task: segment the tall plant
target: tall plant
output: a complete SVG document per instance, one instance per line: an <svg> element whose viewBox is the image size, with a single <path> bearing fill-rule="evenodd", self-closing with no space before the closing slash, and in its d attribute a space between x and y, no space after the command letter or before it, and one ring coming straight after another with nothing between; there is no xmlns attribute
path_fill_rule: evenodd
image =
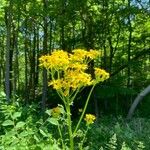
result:
<svg viewBox="0 0 150 150"><path fill-rule="evenodd" d="M48 85L53 87L57 92L62 101L63 101L67 117L67 123L70 146L70 150L74 150L74 139L76 135L79 128L81 122L84 116L90 97L94 88L97 83L102 82L107 79L109 78L109 73L108 73L104 70L96 67L92 68L94 69L94 78L92 78L92 76L88 71L88 64L92 61L96 60L96 58L101 55L98 51L94 50L87 51L82 49L74 49L71 54L67 52L62 50L53 51L51 55L49 55L41 56L39 60L40 62L40 66L46 68L50 74L51 75L51 79L48 84ZM92 86L92 87L87 98L81 115L74 129L73 129L72 125L71 116L71 106L76 98L79 91L83 90L86 86ZM96 117L90 114L86 114L85 120L87 124L88 125L94 122L95 118Z"/></svg>

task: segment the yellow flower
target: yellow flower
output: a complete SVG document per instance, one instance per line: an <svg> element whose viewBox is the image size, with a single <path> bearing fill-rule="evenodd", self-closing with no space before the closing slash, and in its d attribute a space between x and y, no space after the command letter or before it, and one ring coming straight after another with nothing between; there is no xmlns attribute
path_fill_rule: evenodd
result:
<svg viewBox="0 0 150 150"><path fill-rule="evenodd" d="M92 80L91 74L90 74L85 71L88 69L88 62L94 59L100 55L100 52L95 50L85 51L87 50L80 49L77 49L73 50L72 54L70 54L62 50L55 50L50 54L52 55L45 55L40 57L39 60L40 62L40 66L50 70L52 80L47 84L57 90L61 90L62 93L63 91L63 95L66 96L78 89L82 87L87 86L98 83L98 82L102 82L107 79L109 78L109 73L108 73L104 70L99 68L95 68L95 79Z"/></svg>
<svg viewBox="0 0 150 150"><path fill-rule="evenodd" d="M90 114L86 114L85 118L83 119L85 120L87 125L92 124L93 124L96 119L96 117L94 115Z"/></svg>
<svg viewBox="0 0 150 150"><path fill-rule="evenodd" d="M71 69L75 69L79 71L82 70L84 71L85 70L88 68L87 65L88 64L84 64L77 62L73 63L70 63L69 68Z"/></svg>
<svg viewBox="0 0 150 150"><path fill-rule="evenodd" d="M69 83L70 87L74 89L84 86L91 85L91 75L86 73L82 71L74 70L69 70L64 73L66 73L64 79L65 77L65 80Z"/></svg>
<svg viewBox="0 0 150 150"><path fill-rule="evenodd" d="M109 78L109 73L108 73L104 70L99 68L95 68L94 67L95 71L94 74L95 72L95 77L97 82L102 82L107 79Z"/></svg>
<svg viewBox="0 0 150 150"><path fill-rule="evenodd" d="M82 49L74 49L72 52L74 53L69 55L70 62L73 62L71 63L76 62L82 62L80 63L86 62L86 58L88 53L86 50Z"/></svg>
<svg viewBox="0 0 150 150"><path fill-rule="evenodd" d="M48 86L51 86L52 85L54 89L58 90L62 88L63 86L63 80L61 79L56 79L58 80L53 80L49 82L48 81Z"/></svg>
<svg viewBox="0 0 150 150"><path fill-rule="evenodd" d="M69 61L69 57L67 52L60 50L56 50L58 51L53 51L51 55L48 55L42 56L39 58L40 64L40 66L45 67L47 69L56 69L54 70L62 69L66 69L67 66L68 68Z"/></svg>
<svg viewBox="0 0 150 150"><path fill-rule="evenodd" d="M99 55L100 57L100 52L99 51L90 49L90 50L87 55L90 59L94 59L98 57Z"/></svg>
<svg viewBox="0 0 150 150"><path fill-rule="evenodd" d="M86 50L82 49L74 49L73 51L73 55L76 56L78 56L78 59L82 57L83 58L87 56L88 52Z"/></svg>
<svg viewBox="0 0 150 150"><path fill-rule="evenodd" d="M43 68L49 69L49 61L51 56L47 55L44 55L39 58L40 65L38 66L43 67L45 67Z"/></svg>

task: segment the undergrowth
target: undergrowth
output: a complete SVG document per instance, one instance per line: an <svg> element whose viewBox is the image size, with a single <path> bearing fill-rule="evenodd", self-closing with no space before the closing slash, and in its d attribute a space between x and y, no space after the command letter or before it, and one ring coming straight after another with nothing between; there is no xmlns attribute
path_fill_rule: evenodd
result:
<svg viewBox="0 0 150 150"><path fill-rule="evenodd" d="M39 108L37 104L33 104L29 106L21 106L21 103L19 101L12 104L6 104L1 97L0 106L0 150L61 150L61 140L59 137L59 133L56 132L56 126L54 126L55 122L48 121L48 116L49 115L45 114L46 119L43 119ZM102 118L97 119L97 122L91 126L91 128L87 134L86 138L83 143L83 150L103 150L101 149L108 150L150 150L150 129L149 131L150 124L150 119L142 118L133 118L129 123L121 117L105 116L100 117ZM78 130L78 138L76 141L80 140L80 136L82 136L84 130ZM65 141L65 150L69 149L67 146L67 137ZM67 136L65 127L63 130L63 136ZM83 122L81 125L81 129L85 129L85 125ZM77 146L74 148L78 150Z"/></svg>

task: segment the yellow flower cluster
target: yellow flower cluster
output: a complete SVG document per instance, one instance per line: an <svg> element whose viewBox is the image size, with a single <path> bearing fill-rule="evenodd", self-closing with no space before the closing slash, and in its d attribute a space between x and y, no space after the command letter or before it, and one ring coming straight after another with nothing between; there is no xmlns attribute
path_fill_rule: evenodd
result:
<svg viewBox="0 0 150 150"><path fill-rule="evenodd" d="M68 96L70 88L74 91L75 90L78 88L85 86L91 85L92 84L91 79L92 81L91 76L92 75L82 72L84 71L80 71L80 72L77 70L73 71L75 70L68 70L64 73L64 77L63 78L50 81L48 85L50 86L52 85L54 89L59 90L61 90L62 89L66 96L67 94Z"/></svg>
<svg viewBox="0 0 150 150"><path fill-rule="evenodd" d="M91 50L91 48L88 54L88 57L92 59L94 59L99 56L100 56L100 52L99 52L96 50Z"/></svg>
<svg viewBox="0 0 150 150"><path fill-rule="evenodd" d="M58 50L53 52L51 53L53 54L49 55L42 56L39 58L40 64L40 66L45 68L48 69L56 69L54 70L61 69L66 69L64 68L68 67L69 61L68 53L62 50Z"/></svg>
<svg viewBox="0 0 150 150"><path fill-rule="evenodd" d="M88 67L88 62L97 58L100 54L98 51L94 50L87 51L82 49L76 49L71 52L73 53L68 53L62 50L53 51L51 55L46 55L39 58L40 64L40 66L45 68L49 70L52 76L52 80L50 81L48 85L50 86L54 86L52 87L57 90L61 90L64 94L66 96L67 94L68 96L70 91L74 91L78 88L79 88L90 85L95 84L99 82L101 82L109 78L109 74L104 70L97 68L95 68L95 79L92 79L91 75L87 73L86 72L86 71Z"/></svg>
<svg viewBox="0 0 150 150"><path fill-rule="evenodd" d="M70 69L78 70L79 71L83 71L87 69L88 68L87 64L82 64L78 62L74 62L76 63L71 63L69 66Z"/></svg>
<svg viewBox="0 0 150 150"><path fill-rule="evenodd" d="M102 82L107 79L109 78L109 72L108 74L105 70L98 68L94 68L95 72L94 70L95 77L97 82Z"/></svg>
<svg viewBox="0 0 150 150"><path fill-rule="evenodd" d="M100 56L100 52L96 51L97 50L92 50L88 51L81 49L75 49L74 51L73 49L73 54L70 54L70 60L74 62L74 61L87 63L88 59L88 58L93 59L98 58L96 57Z"/></svg>
<svg viewBox="0 0 150 150"><path fill-rule="evenodd" d="M94 115L90 114L86 114L85 118L83 119L85 120L87 125L92 124L93 124L96 119L96 117Z"/></svg>

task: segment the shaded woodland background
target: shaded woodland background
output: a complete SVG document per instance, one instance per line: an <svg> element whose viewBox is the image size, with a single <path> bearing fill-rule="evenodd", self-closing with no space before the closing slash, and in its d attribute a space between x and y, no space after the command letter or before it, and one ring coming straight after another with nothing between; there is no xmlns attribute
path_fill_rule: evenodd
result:
<svg viewBox="0 0 150 150"><path fill-rule="evenodd" d="M39 68L39 63L38 58L42 55L49 53L55 49L62 49L68 51L76 48L93 49L101 50L103 52L103 56L99 60L99 66L109 72L111 77L107 82L101 84L96 87L90 104L89 111L93 111L97 114L104 113L126 114L136 95L143 89L150 84L150 0L6 0L0 0L0 87L1 91L5 91L8 103L16 100L19 95L23 103L28 104L32 102L39 103L43 111L47 105L53 105L57 103L58 98L53 90L47 87L47 83L49 77L46 71ZM79 95L79 107L82 107L82 102L84 105L84 98L88 92L88 88ZM150 101L143 101L142 113L144 114L148 113Z"/></svg>

